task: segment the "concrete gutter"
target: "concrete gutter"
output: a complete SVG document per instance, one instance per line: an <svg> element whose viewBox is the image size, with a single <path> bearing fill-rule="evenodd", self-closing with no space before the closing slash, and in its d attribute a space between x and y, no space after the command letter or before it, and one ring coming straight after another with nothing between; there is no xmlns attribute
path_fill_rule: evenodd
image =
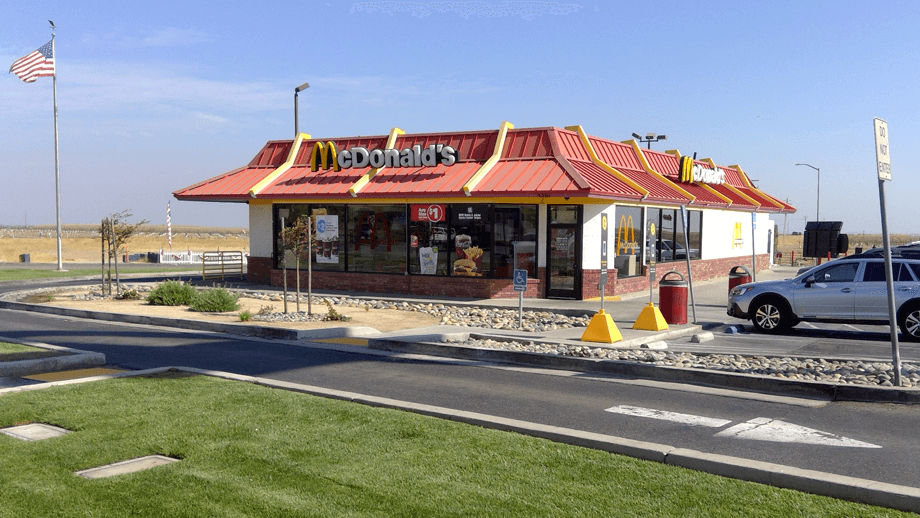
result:
<svg viewBox="0 0 920 518"><path fill-rule="evenodd" d="M271 388L280 389L371 406L411 412L432 417L503 431L507 431L580 447L589 448L731 478L770 485L839 499L916 513L920 512L920 489L916 488L758 461L703 452L666 445L512 419L496 416L318 387L230 373L185 367L164 367L154 369L42 384L0 389L0 394L44 389L52 386L82 383L122 377L151 375L173 370L257 384Z"/></svg>
<svg viewBox="0 0 920 518"><path fill-rule="evenodd" d="M30 346L59 353L58 355L34 359L0 362L0 377L19 377L34 374L95 367L105 365L105 357L103 353L85 351L41 343L26 342L12 338L0 337L0 341Z"/></svg>

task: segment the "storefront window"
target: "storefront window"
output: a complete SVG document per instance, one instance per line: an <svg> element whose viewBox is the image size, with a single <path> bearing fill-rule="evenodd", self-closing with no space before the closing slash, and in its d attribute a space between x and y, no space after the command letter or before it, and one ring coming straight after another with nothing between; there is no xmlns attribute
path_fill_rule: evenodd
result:
<svg viewBox="0 0 920 518"><path fill-rule="evenodd" d="M390 273L402 274L406 272L407 243L406 226L406 205L350 205L347 211L347 241L348 245L347 258L348 270L355 272Z"/></svg>
<svg viewBox="0 0 920 518"><path fill-rule="evenodd" d="M451 274L455 276L476 277L489 276L491 270L492 248L492 224L490 206L485 204L469 205L451 204L450 216L452 236L452 245L450 250Z"/></svg>
<svg viewBox="0 0 920 518"><path fill-rule="evenodd" d="M494 250L495 264L495 278L511 278L514 269L526 269L530 278L536 278L536 258L537 209L536 205L496 205L494 209L494 221L493 232L495 244Z"/></svg>
<svg viewBox="0 0 920 518"><path fill-rule="evenodd" d="M702 227L702 211L692 210L688 211L688 227L689 247L690 259L695 260L701 259Z"/></svg>
<svg viewBox="0 0 920 518"><path fill-rule="evenodd" d="M615 248L614 266L617 270L618 278L635 276L641 273L643 247L639 244L643 234L643 228L642 207L616 206Z"/></svg>
<svg viewBox="0 0 920 518"><path fill-rule="evenodd" d="M669 262L686 260L688 255L686 244L683 232L683 226L680 209L647 209L648 220L656 225L656 236L654 236L654 248L657 262ZM688 210L689 245L690 243L689 255L690 259L701 259L701 241L702 215L701 211Z"/></svg>
<svg viewBox="0 0 920 518"><path fill-rule="evenodd" d="M322 271L343 271L345 263L344 258L344 236L338 230L339 222L344 221L345 205L324 205L292 204L276 206L276 227L280 231L282 214L284 218L284 226L289 229L298 219L312 216L311 226L313 247L309 254L313 262L312 269ZM288 269L297 268L296 260L292 251L286 250L284 256L284 263ZM279 240L276 244L276 257L279 257L277 267L282 267L281 252L283 245ZM308 266L306 249L300 257L300 268L305 270Z"/></svg>
<svg viewBox="0 0 920 518"><path fill-rule="evenodd" d="M409 270L410 274L435 275L448 275L448 269L450 248L448 245L453 242L453 235L448 231L447 206L443 204L411 204L409 208Z"/></svg>

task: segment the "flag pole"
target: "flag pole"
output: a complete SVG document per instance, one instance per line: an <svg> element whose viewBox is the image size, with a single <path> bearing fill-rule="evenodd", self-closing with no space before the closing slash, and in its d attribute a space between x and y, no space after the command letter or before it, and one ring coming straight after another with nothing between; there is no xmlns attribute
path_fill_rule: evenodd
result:
<svg viewBox="0 0 920 518"><path fill-rule="evenodd" d="M62 237L60 207L60 186L59 163L58 126L58 109L56 97L56 81L57 57L55 47L55 24L49 20L51 24L52 34L52 57L55 61L53 79L54 126L55 166L56 211L57 256L57 271L63 271L62 260Z"/></svg>

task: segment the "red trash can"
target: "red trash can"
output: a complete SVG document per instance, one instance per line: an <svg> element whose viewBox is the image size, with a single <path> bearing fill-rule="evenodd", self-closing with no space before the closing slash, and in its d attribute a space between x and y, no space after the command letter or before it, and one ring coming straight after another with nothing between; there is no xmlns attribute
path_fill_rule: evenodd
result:
<svg viewBox="0 0 920 518"><path fill-rule="evenodd" d="M751 282L752 278L751 272L744 265L737 265L730 270L729 275L728 288L729 294L735 286ZM739 269L744 271L739 271Z"/></svg>
<svg viewBox="0 0 920 518"><path fill-rule="evenodd" d="M669 324L686 324L688 320L687 315L688 284L684 279L683 275L679 272L673 270L664 274L659 282L659 305L661 313L665 321ZM666 277L672 274L676 274L680 279L667 279Z"/></svg>

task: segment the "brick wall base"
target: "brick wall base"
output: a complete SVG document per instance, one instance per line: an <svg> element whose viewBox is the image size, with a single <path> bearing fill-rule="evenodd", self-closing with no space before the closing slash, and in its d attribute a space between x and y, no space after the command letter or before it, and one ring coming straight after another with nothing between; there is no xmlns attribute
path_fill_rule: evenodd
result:
<svg viewBox="0 0 920 518"><path fill-rule="evenodd" d="M358 292L466 298L518 298L518 292L514 290L512 279L496 279L407 275L393 275L320 271L313 273L312 288L350 293ZM726 276L735 265L742 265L750 269L744 258L735 258L691 261L695 282ZM272 268L271 258L250 257L248 261L248 279L255 284L283 286L282 270ZM608 281L604 293L609 296L650 290L648 275L623 278L617 278L617 270L608 270ZM600 278L600 270L582 270L582 299L600 297L600 290L597 286ZM545 296L546 282L546 268L538 268L537 278L529 278L524 298L541 298ZM659 281L664 274L672 270L678 271L687 279L686 262L658 263L653 288L657 290ZM769 255L757 255L758 272L769 268ZM288 287L296 286L296 270L288 270ZM301 270L301 291L305 290L307 283L307 272Z"/></svg>

